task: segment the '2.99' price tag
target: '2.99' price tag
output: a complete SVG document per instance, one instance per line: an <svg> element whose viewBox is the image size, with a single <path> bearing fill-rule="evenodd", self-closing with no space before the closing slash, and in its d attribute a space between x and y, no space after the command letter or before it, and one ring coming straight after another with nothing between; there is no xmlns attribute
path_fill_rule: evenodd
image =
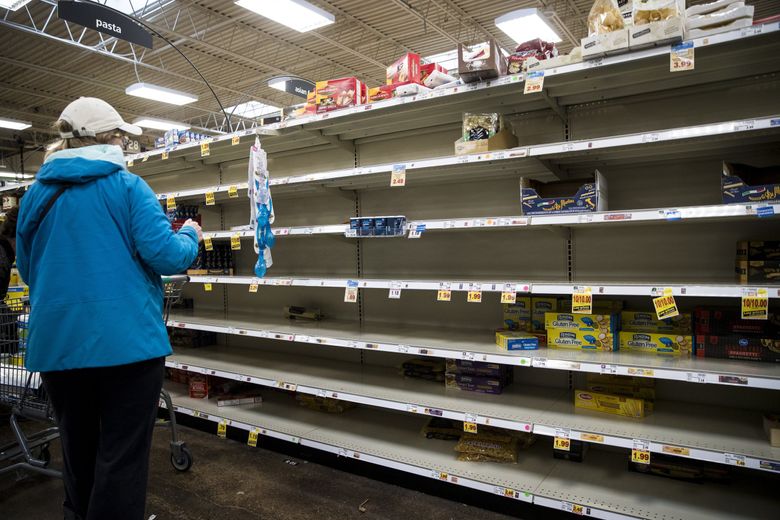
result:
<svg viewBox="0 0 780 520"><path fill-rule="evenodd" d="M533 72L527 73L525 81L524 94L535 93L541 92L543 90L544 76L544 71L535 71Z"/></svg>

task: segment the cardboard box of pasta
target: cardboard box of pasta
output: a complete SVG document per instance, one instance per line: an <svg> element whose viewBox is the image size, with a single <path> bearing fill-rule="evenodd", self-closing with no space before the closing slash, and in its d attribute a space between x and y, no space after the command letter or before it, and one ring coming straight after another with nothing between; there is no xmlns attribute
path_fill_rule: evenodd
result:
<svg viewBox="0 0 780 520"><path fill-rule="evenodd" d="M773 166L761 168L742 164L736 164L724 162L721 179L722 199L724 204L769 201L780 199L780 166Z"/></svg>
<svg viewBox="0 0 780 520"><path fill-rule="evenodd" d="M547 312L558 312L560 303L556 297L531 297L531 331L536 332L541 332L545 331L545 317Z"/></svg>
<svg viewBox="0 0 780 520"><path fill-rule="evenodd" d="M518 297L515 304L503 304L503 327L507 330L518 330L527 331L531 330L531 297Z"/></svg>
<svg viewBox="0 0 780 520"><path fill-rule="evenodd" d="M547 312L545 315L545 329L552 329L550 328L596 332L600 331L616 333L619 328L619 314L581 314L565 313Z"/></svg>
<svg viewBox="0 0 780 520"><path fill-rule="evenodd" d="M655 388L653 387L634 385L629 383L625 384L587 382L587 390L602 393L637 398L651 401L655 399Z"/></svg>
<svg viewBox="0 0 780 520"><path fill-rule="evenodd" d="M623 351L653 354L690 356L693 349L693 339L691 335L665 334L637 332L624 331L619 333L619 349Z"/></svg>
<svg viewBox="0 0 780 520"><path fill-rule="evenodd" d="M654 21L629 28L629 48L633 50L645 47L654 46L669 43L675 44L682 40L684 24L681 17L677 16L664 20Z"/></svg>
<svg viewBox="0 0 780 520"><path fill-rule="evenodd" d="M473 376L469 376L460 374L448 373L445 378L445 382L446 388L455 389L480 393L495 394L501 394L505 385L501 379L495 378Z"/></svg>
<svg viewBox="0 0 780 520"><path fill-rule="evenodd" d="M611 332L582 331L565 329L551 328L547 330L547 348L556 348L582 350L615 351L617 348L616 336Z"/></svg>
<svg viewBox="0 0 780 520"><path fill-rule="evenodd" d="M780 241L748 241L746 240L737 242L737 253L736 260L749 260L753 261L758 260L780 260Z"/></svg>
<svg viewBox="0 0 780 520"><path fill-rule="evenodd" d="M574 390L574 407L582 409L595 411L633 418L642 418L647 416L649 412L646 408L646 400L629 397L612 395L585 390Z"/></svg>
<svg viewBox="0 0 780 520"><path fill-rule="evenodd" d="M539 348L539 342L537 337L527 332L519 331L496 331L496 343L498 347L504 350L535 350Z"/></svg>
<svg viewBox="0 0 780 520"><path fill-rule="evenodd" d="M542 183L538 181L525 178L521 178L521 214L526 215L535 215L607 211L607 185L604 176L597 170L592 177L583 180Z"/></svg>
<svg viewBox="0 0 780 520"><path fill-rule="evenodd" d="M657 333L679 333L691 335L692 329L692 317L690 313L683 313L678 316L661 320L657 319L655 312L635 311L623 311L621 314L621 328L623 331Z"/></svg>
<svg viewBox="0 0 780 520"><path fill-rule="evenodd" d="M769 337L738 335L696 335L696 357L720 358L753 361L774 362L780 362L780 336Z"/></svg>
<svg viewBox="0 0 780 520"><path fill-rule="evenodd" d="M513 379L513 371L511 366L494 363L455 359L446 359L446 372L448 373L499 378L510 383Z"/></svg>
<svg viewBox="0 0 780 520"><path fill-rule="evenodd" d="M776 284L780 283L780 260L737 260L735 270L739 284Z"/></svg>
<svg viewBox="0 0 780 520"><path fill-rule="evenodd" d="M581 44L582 55L583 59L590 59L606 55L617 54L628 51L629 45L629 33L628 29L620 29L604 34L595 34L582 39Z"/></svg>
<svg viewBox="0 0 780 520"><path fill-rule="evenodd" d="M770 313L767 320L742 320L739 307L700 307L695 309L695 335L702 335L753 335L771 337L780 335L780 316Z"/></svg>

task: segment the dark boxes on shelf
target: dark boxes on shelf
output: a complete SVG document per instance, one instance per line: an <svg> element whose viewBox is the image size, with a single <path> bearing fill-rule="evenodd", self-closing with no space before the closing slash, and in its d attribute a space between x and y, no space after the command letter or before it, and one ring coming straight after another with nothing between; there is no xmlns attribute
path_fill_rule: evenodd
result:
<svg viewBox="0 0 780 520"><path fill-rule="evenodd" d="M216 342L216 332L176 328L169 328L169 336L170 342L173 347L187 347L194 348L214 345Z"/></svg>
<svg viewBox="0 0 780 520"><path fill-rule="evenodd" d="M362 217L350 218L350 230L353 235L360 237L396 237L405 235L406 221L406 216L378 216L374 217Z"/></svg>
<svg viewBox="0 0 780 520"><path fill-rule="evenodd" d="M780 337L776 334L770 337L766 337L751 335L696 335L696 357L705 357L768 362L780 362Z"/></svg>
<svg viewBox="0 0 780 520"><path fill-rule="evenodd" d="M525 178L521 179L521 214L526 215L535 215L569 213L580 213L602 211L607 211L607 186L605 178L599 171L595 171L593 177L583 184L576 181L570 181L543 183Z"/></svg>
<svg viewBox="0 0 780 520"><path fill-rule="evenodd" d="M413 358L402 363L401 368L401 374L406 377L440 382L444 380L445 367L444 360L439 359Z"/></svg>
<svg viewBox="0 0 780 520"><path fill-rule="evenodd" d="M201 216L198 212L199 210L198 206L178 206L174 209L166 212L166 214L174 231L178 231L187 220L191 219L195 221L199 224L201 224Z"/></svg>
<svg viewBox="0 0 780 520"><path fill-rule="evenodd" d="M229 244L214 244L212 251L207 251L202 243L198 255L192 266L187 270L187 274L192 275L233 275L235 265L232 251Z"/></svg>
<svg viewBox="0 0 780 520"><path fill-rule="evenodd" d="M506 75L507 67L506 61L502 53L495 40L489 40L491 41L468 47L458 43L458 70L460 77L464 83L469 83L492 79L501 76Z"/></svg>
<svg viewBox="0 0 780 520"><path fill-rule="evenodd" d="M481 393L498 394L502 393L503 389L513 381L513 372L512 367L493 363L464 360L458 360L448 359L446 363L446 371L445 380L447 388L451 388Z"/></svg>
<svg viewBox="0 0 780 520"><path fill-rule="evenodd" d="M773 166L760 168L742 164L736 164L724 162L721 180L722 195L723 203L741 203L780 200L780 166Z"/></svg>

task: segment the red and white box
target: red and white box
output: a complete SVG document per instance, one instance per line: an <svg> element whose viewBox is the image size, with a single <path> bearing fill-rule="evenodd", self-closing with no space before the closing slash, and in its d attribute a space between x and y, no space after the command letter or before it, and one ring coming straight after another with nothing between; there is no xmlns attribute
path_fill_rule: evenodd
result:
<svg viewBox="0 0 780 520"><path fill-rule="evenodd" d="M421 83L421 63L419 54L407 53L387 68L386 81L386 85L413 83Z"/></svg>
<svg viewBox="0 0 780 520"><path fill-rule="evenodd" d="M317 113L322 113L343 108L362 104L365 97L365 87L361 81L354 77L343 78L316 82L315 90L315 104Z"/></svg>

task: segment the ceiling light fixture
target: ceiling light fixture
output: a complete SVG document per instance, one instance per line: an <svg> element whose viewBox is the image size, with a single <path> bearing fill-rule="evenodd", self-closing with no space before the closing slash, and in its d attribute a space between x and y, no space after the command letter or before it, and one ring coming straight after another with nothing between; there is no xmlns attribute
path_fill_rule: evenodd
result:
<svg viewBox="0 0 780 520"><path fill-rule="evenodd" d="M146 83L135 83L126 88L126 94L147 99L153 100L176 105L183 105L194 102L198 100L197 96L187 93Z"/></svg>
<svg viewBox="0 0 780 520"><path fill-rule="evenodd" d="M0 0L0 8L9 9L7 10L15 11L22 7L32 0Z"/></svg>
<svg viewBox="0 0 780 520"><path fill-rule="evenodd" d="M166 131L173 129L182 130L186 130L190 128L190 125L183 123L153 118L139 118L134 121L133 124L144 128Z"/></svg>
<svg viewBox="0 0 780 520"><path fill-rule="evenodd" d="M34 175L24 174L9 172L0 172L0 178L17 180L32 179L34 178Z"/></svg>
<svg viewBox="0 0 780 520"><path fill-rule="evenodd" d="M535 8L527 8L513 11L495 19L495 25L518 44L538 38L544 41L554 43L562 41L558 35L551 27L539 10Z"/></svg>
<svg viewBox="0 0 780 520"><path fill-rule="evenodd" d="M302 33L335 23L334 15L315 6L304 0L239 0L234 3L240 6Z"/></svg>
<svg viewBox="0 0 780 520"><path fill-rule="evenodd" d="M247 119L254 119L273 114L279 114L280 108L254 101L250 101L248 102L225 108L225 111L232 116L235 116Z"/></svg>
<svg viewBox="0 0 780 520"><path fill-rule="evenodd" d="M15 120L4 118L0 118L0 128L4 128L14 130L23 130L32 126L32 123L28 122Z"/></svg>

